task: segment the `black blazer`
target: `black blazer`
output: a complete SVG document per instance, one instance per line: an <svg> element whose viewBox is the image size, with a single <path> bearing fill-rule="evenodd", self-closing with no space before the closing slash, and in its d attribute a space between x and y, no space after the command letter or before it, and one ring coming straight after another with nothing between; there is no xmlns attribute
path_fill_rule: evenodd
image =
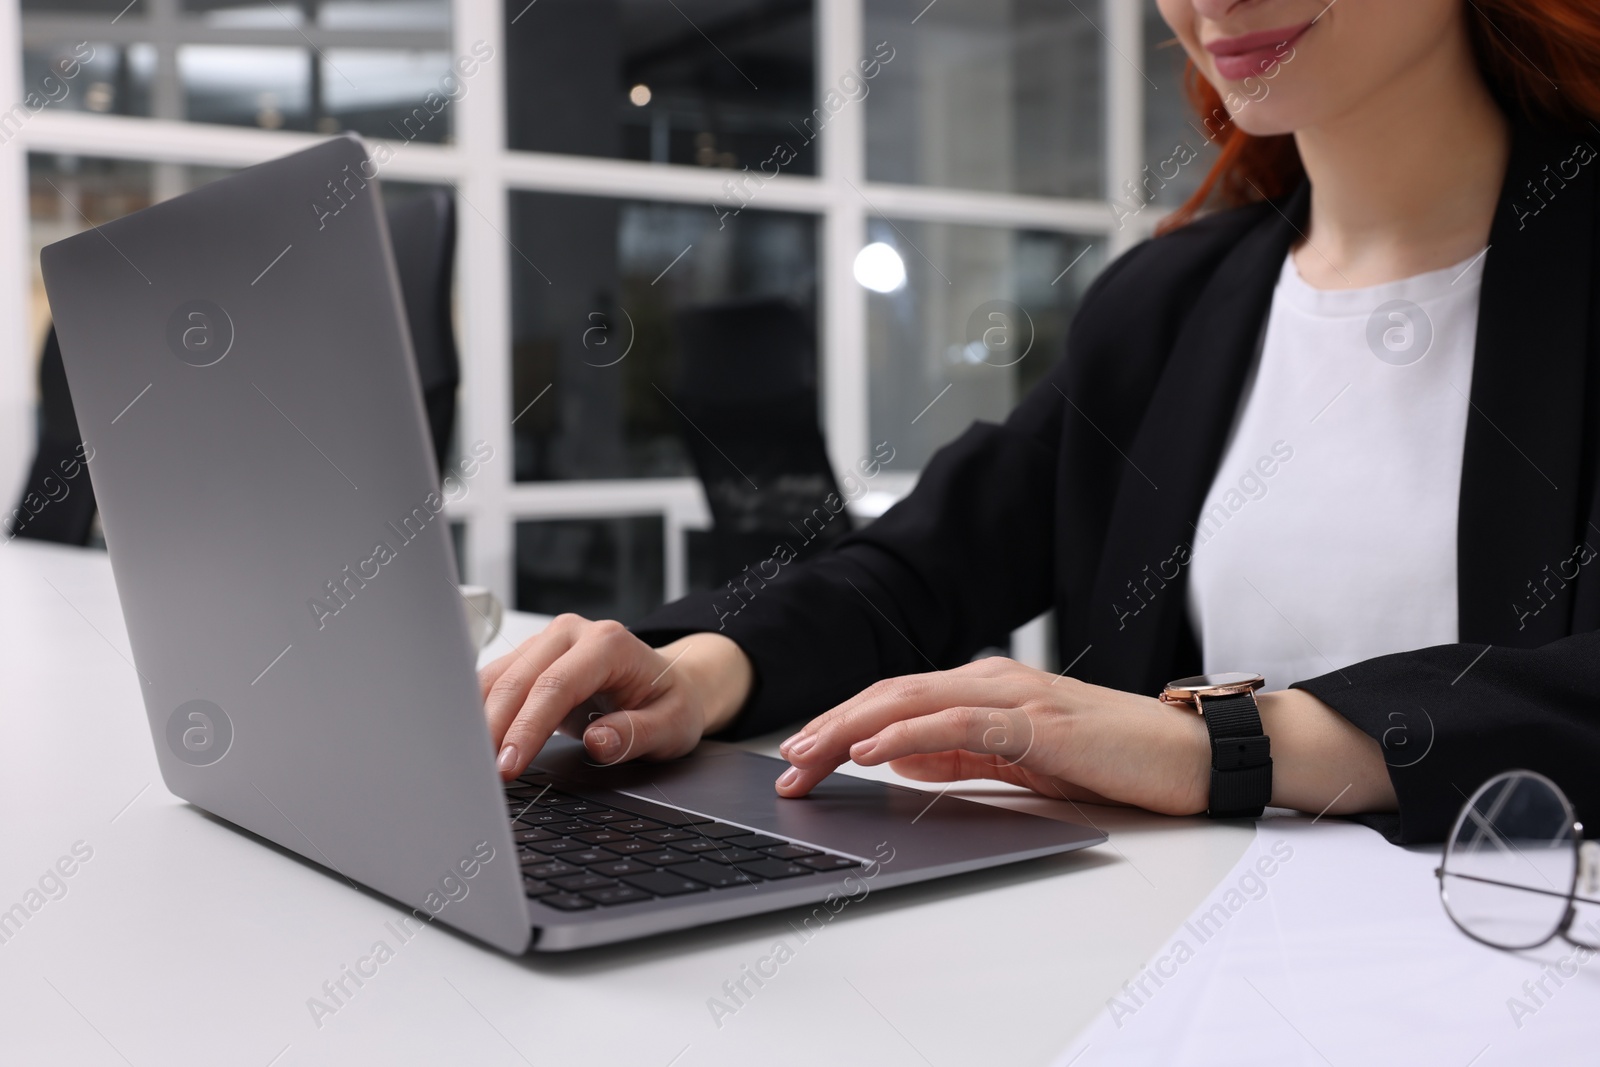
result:
<svg viewBox="0 0 1600 1067"><path fill-rule="evenodd" d="M1199 651L1186 612L1187 547L1232 425L1284 257L1306 225L1308 187L1283 201L1221 212L1139 245L1110 265L1092 285L1070 329L1066 354L1002 425L978 422L930 460L913 493L875 522L808 563L753 565L738 597L726 589L669 604L634 628L651 644L719 627L745 649L756 667L757 687L731 733L749 736L810 718L880 678L957 666L1049 607L1057 612L1059 661L1090 682L1154 696L1166 680L1200 671ZM1596 511L1600 312L1596 267L1599 136L1518 127L1484 268L1459 507L1459 643L1382 656L1297 683L1381 742L1399 801L1399 815L1379 827L1401 842L1440 840L1472 789L1499 770L1526 766L1558 781L1590 823L1600 819L1600 566L1600 515ZM1404 523L1407 516L1374 514L1373 523Z"/></svg>

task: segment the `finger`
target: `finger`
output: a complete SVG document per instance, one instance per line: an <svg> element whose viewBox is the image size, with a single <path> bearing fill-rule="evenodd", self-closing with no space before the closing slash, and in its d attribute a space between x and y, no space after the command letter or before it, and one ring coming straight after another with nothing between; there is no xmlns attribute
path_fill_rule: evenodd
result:
<svg viewBox="0 0 1600 1067"><path fill-rule="evenodd" d="M478 696L482 696L485 701L490 695L490 689L502 675L512 668L525 653L522 648L533 648L535 641L542 637L545 641L555 636L547 627L523 642L522 646L512 646L509 652L478 667Z"/></svg>
<svg viewBox="0 0 1600 1067"><path fill-rule="evenodd" d="M1018 680L1002 677L986 677L962 670L900 677L877 682L857 696L826 713L780 746L780 753L793 764L804 767L842 764L852 746L886 728L891 722L931 714L955 706L1020 704L1023 698Z"/></svg>
<svg viewBox="0 0 1600 1067"><path fill-rule="evenodd" d="M477 676L480 688L480 697L487 699L492 684L516 661L520 651L517 647L513 646L513 650L495 659L477 671Z"/></svg>
<svg viewBox="0 0 1600 1067"><path fill-rule="evenodd" d="M601 765L610 765L632 759L670 759L685 755L694 748L699 739L690 716L681 713L682 696L676 696L646 709L630 709L602 715L590 721L580 734L591 761Z"/></svg>
<svg viewBox="0 0 1600 1067"><path fill-rule="evenodd" d="M544 631L525 642L511 653L485 668L480 674L485 710L493 743L499 748L507 730L523 705L531 688L548 668L571 648L587 622L574 616L571 624L564 615L554 621ZM484 678L498 668L498 672L484 684Z"/></svg>
<svg viewBox="0 0 1600 1067"><path fill-rule="evenodd" d="M827 748L826 733L819 734L818 746L790 759L794 766L778 779L778 794L788 797L803 796L848 758L864 766L883 763L900 756L916 753L931 753L962 749L979 752L1016 736L1017 710L985 707L946 707L928 714L889 722L875 734L854 742L841 754L835 745ZM836 743L846 739L843 723L834 725Z"/></svg>
<svg viewBox="0 0 1600 1067"><path fill-rule="evenodd" d="M930 715L893 722L871 737L856 742L849 750L850 759L863 766L878 765L908 755L961 750L986 756L1016 766L1031 752L1037 737L1033 720L1025 708L973 707L953 707Z"/></svg>
<svg viewBox="0 0 1600 1067"><path fill-rule="evenodd" d="M994 694L1002 691L1009 694L1021 683L1025 684L1040 672L1008 658L995 656L975 661L947 671L939 671L884 680L859 692L854 696L808 722L779 746L785 757L801 740L854 715L877 698L886 688L916 681L948 684L954 687L944 706L956 703L999 702ZM954 699L954 693L989 695L985 697L973 696Z"/></svg>
<svg viewBox="0 0 1600 1067"><path fill-rule="evenodd" d="M646 658L660 659L651 650L639 643L620 623L605 621L589 625L573 646L542 671L526 690L527 695L501 742L497 766L506 779L519 775L569 713L597 693L606 692L624 706L642 703L650 687L637 681L643 667L647 672L651 665L640 662Z"/></svg>

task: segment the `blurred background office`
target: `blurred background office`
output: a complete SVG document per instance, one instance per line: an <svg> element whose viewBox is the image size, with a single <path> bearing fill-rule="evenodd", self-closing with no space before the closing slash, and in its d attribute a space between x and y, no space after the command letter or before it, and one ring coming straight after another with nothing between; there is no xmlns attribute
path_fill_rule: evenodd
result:
<svg viewBox="0 0 1600 1067"><path fill-rule="evenodd" d="M517 609L632 618L690 589L717 585L768 557L777 539L814 550L908 491L927 458L974 419L1001 419L1058 354L1086 285L1195 186L1213 152L1184 109L1180 58L1150 0L131 0L0 0L0 109L0 230L0 500L23 536L102 544L92 513L56 527L14 506L51 433L95 440L73 424L47 353L51 322L37 267L40 247L326 135L350 129L393 150L382 176L419 362L442 466L454 466L480 442L494 450L450 511L464 580L490 585ZM1013 650L1044 666L1044 621L1020 631ZM852 503L828 524L810 520L831 491Z"/></svg>

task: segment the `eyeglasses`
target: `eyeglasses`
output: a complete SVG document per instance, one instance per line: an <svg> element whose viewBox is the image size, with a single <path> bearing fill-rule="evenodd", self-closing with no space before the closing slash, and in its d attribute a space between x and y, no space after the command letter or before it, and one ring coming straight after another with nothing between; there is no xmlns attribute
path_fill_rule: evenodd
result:
<svg viewBox="0 0 1600 1067"><path fill-rule="evenodd" d="M1538 947L1559 936L1571 944L1600 951L1596 943L1577 940L1572 933L1576 903L1600 904L1600 842L1583 840L1583 831L1566 796L1549 778L1528 770L1513 770L1494 776L1477 789L1458 816L1436 873L1444 908L1454 924L1472 939L1495 948L1518 950Z"/></svg>

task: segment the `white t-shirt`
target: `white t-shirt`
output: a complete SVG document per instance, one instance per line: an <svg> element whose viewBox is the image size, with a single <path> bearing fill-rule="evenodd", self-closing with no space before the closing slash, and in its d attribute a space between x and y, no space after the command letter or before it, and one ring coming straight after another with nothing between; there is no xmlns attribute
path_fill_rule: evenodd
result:
<svg viewBox="0 0 1600 1067"><path fill-rule="evenodd" d="M1254 379L1194 531L1188 605L1207 671L1259 671L1273 690L1380 655L1458 640L1457 561L1458 504L1483 261L1481 255L1452 267L1369 288L1319 291L1305 282L1287 256L1275 291Z"/></svg>

